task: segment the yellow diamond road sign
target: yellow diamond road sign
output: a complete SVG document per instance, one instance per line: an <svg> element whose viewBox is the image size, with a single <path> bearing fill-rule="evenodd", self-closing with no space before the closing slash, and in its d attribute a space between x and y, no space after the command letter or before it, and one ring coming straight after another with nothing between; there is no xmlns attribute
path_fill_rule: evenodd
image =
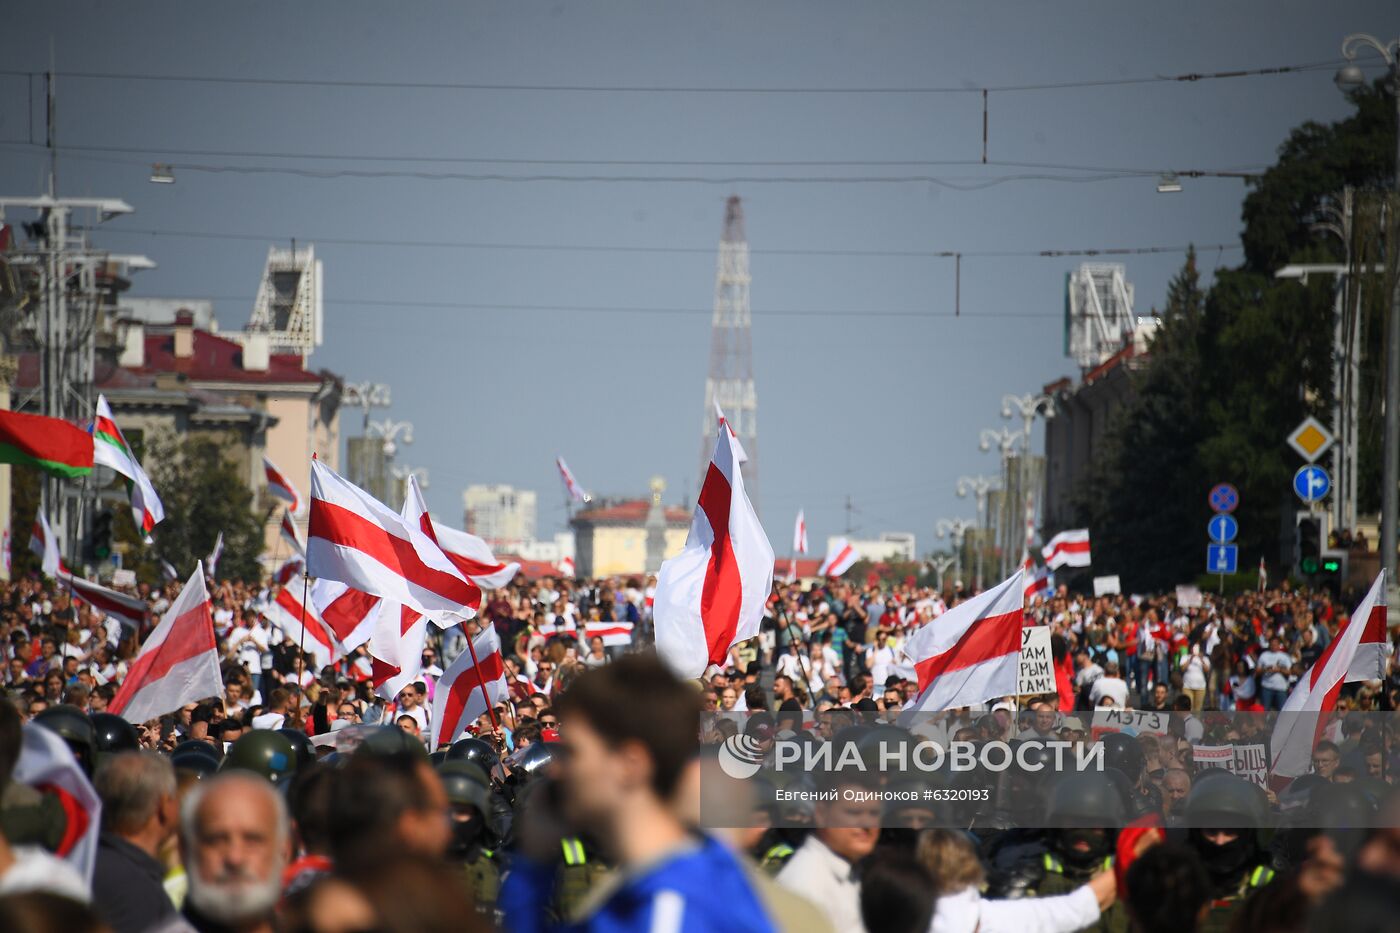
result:
<svg viewBox="0 0 1400 933"><path fill-rule="evenodd" d="M1314 417L1309 416L1288 436L1287 441L1289 445L1310 463L1315 462L1334 444L1335 436Z"/></svg>

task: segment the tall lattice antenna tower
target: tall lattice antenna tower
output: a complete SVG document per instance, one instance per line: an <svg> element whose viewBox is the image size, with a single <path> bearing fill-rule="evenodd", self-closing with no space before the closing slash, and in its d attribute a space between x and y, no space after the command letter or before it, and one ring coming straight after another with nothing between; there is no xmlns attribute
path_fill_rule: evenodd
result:
<svg viewBox="0 0 1400 933"><path fill-rule="evenodd" d="M727 201L722 238L719 245L712 326L712 345L701 432L700 478L702 482L712 455L717 426L715 407L720 407L749 458L742 468L747 493L756 510L759 506L758 483L757 404L752 358L749 257L740 198L732 195Z"/></svg>

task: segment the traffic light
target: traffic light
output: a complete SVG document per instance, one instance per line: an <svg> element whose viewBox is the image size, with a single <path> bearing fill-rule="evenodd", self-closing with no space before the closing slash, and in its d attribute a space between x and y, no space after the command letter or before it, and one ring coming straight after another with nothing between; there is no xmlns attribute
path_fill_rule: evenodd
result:
<svg viewBox="0 0 1400 933"><path fill-rule="evenodd" d="M108 559L112 552L113 524L114 516L110 510L104 509L94 515L89 541L90 545L89 550L92 557L95 561L102 561Z"/></svg>
<svg viewBox="0 0 1400 933"><path fill-rule="evenodd" d="M1321 568L1322 547L1321 518L1311 515L1299 515L1295 531L1295 565L1301 575L1312 576L1318 573Z"/></svg>

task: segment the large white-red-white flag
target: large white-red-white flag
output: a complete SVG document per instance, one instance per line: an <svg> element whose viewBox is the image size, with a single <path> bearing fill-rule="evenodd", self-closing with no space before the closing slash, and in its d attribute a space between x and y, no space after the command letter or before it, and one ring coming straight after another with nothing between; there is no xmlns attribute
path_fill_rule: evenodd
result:
<svg viewBox="0 0 1400 933"><path fill-rule="evenodd" d="M585 622L584 629L585 640L591 643L592 638L597 637L602 638L605 647L626 646L632 643L634 625L628 621L602 621L590 620Z"/></svg>
<svg viewBox="0 0 1400 933"><path fill-rule="evenodd" d="M278 590L278 594L261 609L262 614L272 626L280 630L295 645L313 658L317 673L344 655L346 650L337 640L333 632L308 599L303 603L303 595L308 589L305 578L296 576Z"/></svg>
<svg viewBox="0 0 1400 933"><path fill-rule="evenodd" d="M658 576L653 609L658 653L680 677L699 678L710 664L725 664L731 646L757 635L767 599L771 593L775 554L745 493L734 434L725 426L718 431L715 449L701 489L686 544L681 553L663 563Z"/></svg>
<svg viewBox="0 0 1400 933"><path fill-rule="evenodd" d="M846 538L839 537L831 540L829 544L827 553L818 570L818 576L827 577L839 577L852 567L859 558L859 554Z"/></svg>
<svg viewBox="0 0 1400 933"><path fill-rule="evenodd" d="M556 464L568 495L571 500L577 502L588 502L590 498L577 482L570 469L562 457L556 457Z"/></svg>
<svg viewBox="0 0 1400 933"><path fill-rule="evenodd" d="M906 707L906 711L933 711L957 708L1016 693L1024 609L1023 572L1019 569L1011 578L950 609L915 631L903 648L916 670L919 695Z"/></svg>
<svg viewBox="0 0 1400 933"><path fill-rule="evenodd" d="M340 581L362 591L407 605L425 614L471 615L480 604L481 592L443 553L441 547L412 520L396 513L319 462L313 460L309 536L307 546L307 572L314 577ZM409 489L417 489L411 479Z"/></svg>
<svg viewBox="0 0 1400 933"><path fill-rule="evenodd" d="M36 515L29 544L30 550L40 558L42 572L47 577L55 577L67 568L63 566L58 542L50 527L41 505Z"/></svg>
<svg viewBox="0 0 1400 933"><path fill-rule="evenodd" d="M748 461L748 456L740 440L722 410L717 399L713 400L715 413L719 425L727 429L734 441L737 463L742 464Z"/></svg>
<svg viewBox="0 0 1400 933"><path fill-rule="evenodd" d="M1376 679L1380 676L1386 632L1385 573L1382 569L1362 602L1307 672L1297 683L1283 706L1271 736L1272 774L1282 778L1295 778L1308 772L1314 747L1328 725L1344 683Z"/></svg>
<svg viewBox="0 0 1400 933"><path fill-rule="evenodd" d="M331 630L345 651L352 651L369 640L378 618L381 598L355 589L342 582L323 579L317 579L310 588L310 601L322 619Z"/></svg>
<svg viewBox="0 0 1400 933"><path fill-rule="evenodd" d="M1051 571L1063 566L1078 567L1086 567L1091 565L1090 537L1088 528L1063 531L1053 537L1042 549L1042 555L1046 565Z"/></svg>
<svg viewBox="0 0 1400 933"><path fill-rule="evenodd" d="M223 690L212 614L202 565L198 565L175 601L140 649L108 710L138 724L178 709L187 703L221 695Z"/></svg>
<svg viewBox="0 0 1400 933"><path fill-rule="evenodd" d="M518 562L505 563L498 561L490 548L482 538L447 526L434 520L431 524L432 532L448 559L465 575L482 589L500 589L506 587L521 568Z"/></svg>
<svg viewBox="0 0 1400 933"><path fill-rule="evenodd" d="M275 497L288 502L290 511L294 514L300 514L302 502L300 494L293 483L282 473L268 457L264 455L263 460L264 471L269 493Z"/></svg>
<svg viewBox="0 0 1400 933"><path fill-rule="evenodd" d="M383 599L379 604L377 617L368 647L372 662L371 685L380 698L392 701L406 687L422 678L422 657L427 635L427 618L412 608Z"/></svg>
<svg viewBox="0 0 1400 933"><path fill-rule="evenodd" d="M472 641L472 650L465 650L453 661L437 683L432 707L430 748L435 749L441 744L454 742L471 723L486 713L491 706L508 695L508 687L499 637L493 625L488 624Z"/></svg>

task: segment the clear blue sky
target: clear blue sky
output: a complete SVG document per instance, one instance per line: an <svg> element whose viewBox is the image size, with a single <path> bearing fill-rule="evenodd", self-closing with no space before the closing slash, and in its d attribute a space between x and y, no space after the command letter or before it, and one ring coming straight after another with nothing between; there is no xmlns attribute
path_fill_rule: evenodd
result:
<svg viewBox="0 0 1400 933"><path fill-rule="evenodd" d="M59 144L140 149L130 153L72 151L61 159L60 193L125 197L137 213L107 225L101 246L151 255L160 269L139 275L133 294L214 297L225 328L245 323L269 241L124 234L124 229L249 234L308 243L329 236L536 245L688 246L695 253L317 245L326 270L326 342L312 360L349 378L391 383L394 417L415 423L416 442L399 459L430 470L433 511L459 522L461 489L470 482L508 482L540 491L542 534L564 524L553 456L563 453L584 485L600 494L643 495L654 473L693 502L717 239L726 195L744 197L751 245L763 517L779 554L787 552L794 511L804 505L815 548L843 527L845 495L853 497L860 533L912 529L928 551L936 518L973 514L953 492L958 475L997 468L976 446L979 429L998 426L1002 393L1031 391L1074 370L1061 351L1064 277L1081 259L965 258L962 267L962 317L953 320L953 264L927 257L781 255L764 250L987 251L1237 243L1242 181L1188 180L1183 194L1158 195L1151 177L1091 182L1014 181L969 192L929 183L658 183L327 178L179 171L175 186L149 185L149 162L553 175L808 176L932 175L958 186L1034 170L992 166L586 166L576 160L978 161L981 147L981 98L971 94L714 94L350 88L70 78L59 85ZM741 87L981 87L1252 68L1331 61L1348 31L1396 32L1392 2L1107 4L770 2L105 4L55 1L12 6L0 35L3 69L43 70L52 40L59 71L443 83ZM1347 108L1326 70L1291 76L991 94L990 153L992 160L1133 168L1228 169L1266 165L1292 125L1341 117ZM43 184L45 159L25 141L42 138L40 89L31 115L24 78L0 77L0 140L0 185L5 194L33 193ZM172 149L501 159L490 165L177 155ZM1141 313L1160 303L1180 255L1128 257ZM577 311L614 307L700 310L698 314ZM1230 251L1202 253L1204 271L1240 259ZM395 306L401 300L479 305L476 309ZM766 316L771 311L840 311L832 316ZM500 306L564 306L570 310L506 310ZM924 311L929 318L869 314Z"/></svg>

